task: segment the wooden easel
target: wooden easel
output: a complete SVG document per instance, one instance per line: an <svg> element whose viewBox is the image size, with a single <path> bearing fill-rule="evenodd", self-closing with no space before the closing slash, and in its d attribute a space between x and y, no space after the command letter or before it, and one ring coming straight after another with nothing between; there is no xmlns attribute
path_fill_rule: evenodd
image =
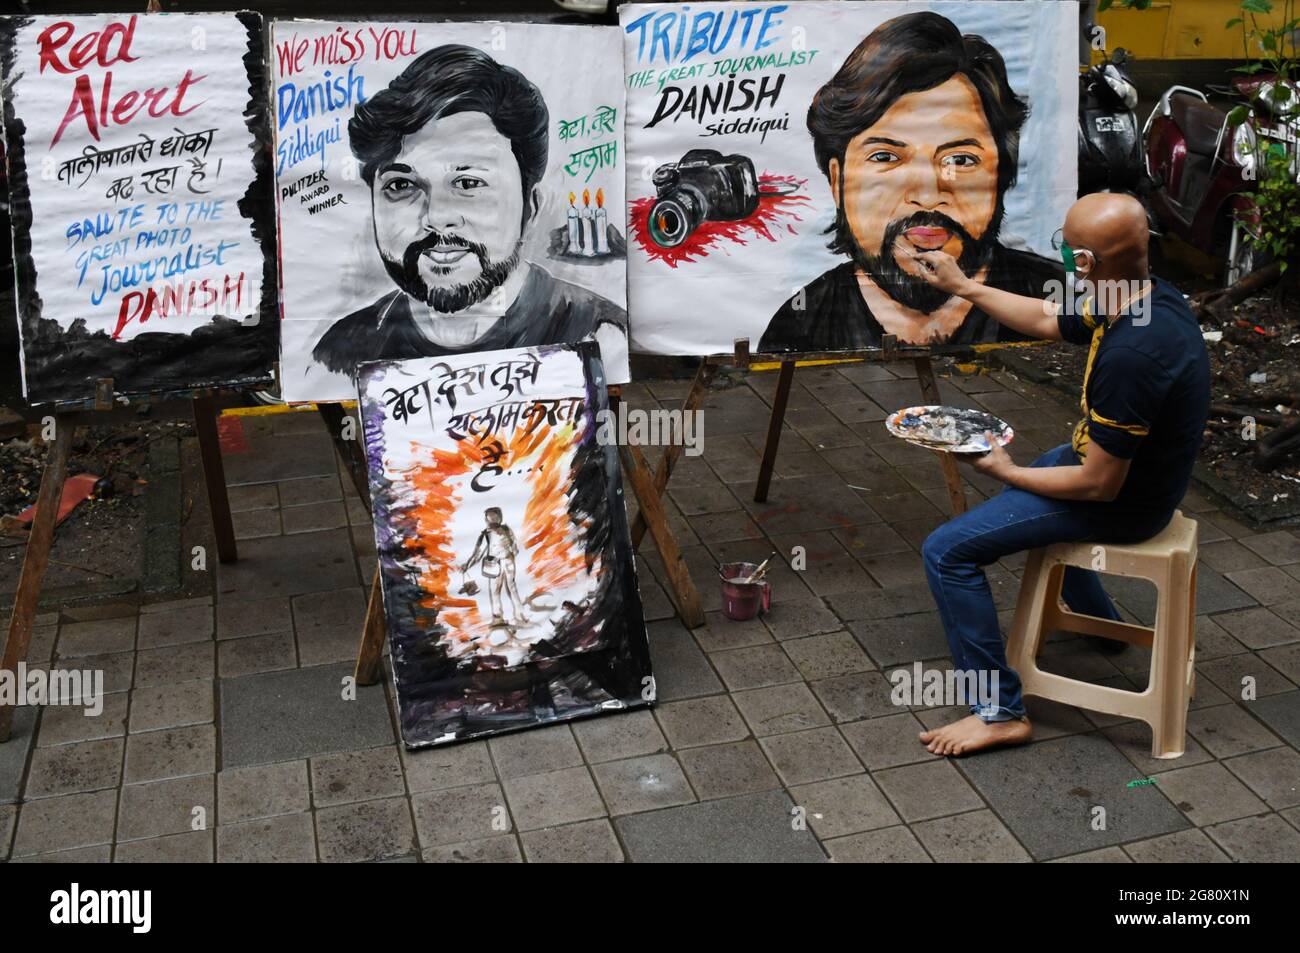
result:
<svg viewBox="0 0 1300 953"><path fill-rule="evenodd" d="M638 514L632 529L633 550L637 549L648 528L668 572L668 588L682 620L691 629L704 624L704 616L697 589L690 577L678 544L667 522L667 516L660 499L670 470L683 448L675 445L665 448L665 456L653 478L640 447L620 445L620 456L628 482L638 501ZM357 685L373 685L381 679L383 643L386 635L379 570L377 566L372 582L355 671ZM318 404L318 408L368 512L370 508L367 468L358 440L342 440L343 408L342 404ZM617 413L622 394L621 385L608 385L610 410ZM708 390L706 381L702 388L691 388L699 396L691 407L696 407Z"/></svg>
<svg viewBox="0 0 1300 953"><path fill-rule="evenodd" d="M78 426L115 425L127 422L140 406L115 407L112 379L99 380L93 405L80 409L56 410L54 439L50 447L43 472L0 664L0 670L14 672L27 655L44 574L48 566L71 448ZM196 392L184 403L170 401L163 404L164 413L151 416L151 420L193 413L219 561L225 564L237 560L237 550L216 423L217 395L211 391ZM10 740L14 707L0 704L0 744Z"/></svg>

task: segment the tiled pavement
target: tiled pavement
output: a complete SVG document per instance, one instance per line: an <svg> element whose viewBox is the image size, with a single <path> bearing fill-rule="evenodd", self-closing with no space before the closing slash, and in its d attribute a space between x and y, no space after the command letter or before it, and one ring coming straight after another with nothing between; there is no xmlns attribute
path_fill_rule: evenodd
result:
<svg viewBox="0 0 1300 953"><path fill-rule="evenodd" d="M888 670L919 659L943 667L948 653L920 567L919 545L944 516L947 497L934 458L885 434L884 411L918 400L905 368L851 365L798 371L769 502L756 505L752 491L775 374L755 374L713 394L705 405L703 457L683 459L667 493L671 519L708 611L708 625L690 633L673 618L658 559L648 540L638 563L660 698L655 708L436 750L406 752L395 741L390 686L360 689L354 702L341 698L362 617L374 547L363 508L340 473L319 417L308 413L244 419L251 450L226 459L242 559L211 571L209 596L143 607L122 604L44 614L34 640L30 663L104 669L109 697L98 719L65 709L20 712L14 741L0 748L0 860L540 860L1253 861L1300 860L1300 538L1293 531L1251 532L1193 492L1183 505L1201 525L1198 685L1182 760L1152 761L1146 726L1030 700L1037 740L1024 748L960 760L933 759L916 741L916 732L952 717L952 710L898 709L889 702ZM998 373L944 380L945 399L979 403L1017 428L1014 455L1023 462L1065 439L1074 414L1049 393ZM721 617L714 564L805 550L806 569L774 568L775 605L765 620L734 624ZM1145 652L1103 656L1063 635L1046 646L1046 668L1139 689L1145 683ZM1141 585L1112 578L1110 588L1130 617L1149 620L1153 594ZM627 388L632 406L676 405L687 385L676 381ZM1015 598L1020 559L989 569L1005 618ZM968 493L975 502L993 487L977 475ZM1245 677L1254 678L1256 698L1241 699Z"/></svg>

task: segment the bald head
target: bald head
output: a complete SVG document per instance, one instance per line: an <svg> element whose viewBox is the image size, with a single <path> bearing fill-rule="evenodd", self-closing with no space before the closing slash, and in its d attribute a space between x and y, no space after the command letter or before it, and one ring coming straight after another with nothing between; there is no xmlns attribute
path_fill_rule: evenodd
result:
<svg viewBox="0 0 1300 953"><path fill-rule="evenodd" d="M1065 240L1072 248L1093 250L1099 262L1091 278L1147 278L1148 224L1145 209L1138 200L1129 195L1113 193L1095 193L1084 196L1076 201L1067 214L1063 232Z"/></svg>

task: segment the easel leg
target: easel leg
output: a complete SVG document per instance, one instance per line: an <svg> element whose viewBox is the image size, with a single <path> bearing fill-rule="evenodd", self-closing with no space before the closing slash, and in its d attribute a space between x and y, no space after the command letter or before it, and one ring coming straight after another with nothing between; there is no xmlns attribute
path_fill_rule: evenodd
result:
<svg viewBox="0 0 1300 953"><path fill-rule="evenodd" d="M382 672L382 655L385 629L379 566L376 567L371 586L361 642L359 647L355 671L357 685L374 685L380 680Z"/></svg>
<svg viewBox="0 0 1300 953"><path fill-rule="evenodd" d="M678 545L667 524L667 516L643 455L639 447L632 445L622 445L620 452L626 474L638 501L640 511L665 565L669 580L669 589L676 603L681 620L689 628L696 628L704 624L704 618L698 594L680 552Z"/></svg>
<svg viewBox="0 0 1300 953"><path fill-rule="evenodd" d="M701 362L681 409L684 418L698 409L706 397L713 378L717 369L705 359ZM680 459L684 448L680 445L670 444L666 448L654 475L653 486L657 496L662 497L676 462ZM644 538L647 528L647 524L643 512L639 512L631 527L632 548L634 552L638 550Z"/></svg>
<svg viewBox="0 0 1300 953"><path fill-rule="evenodd" d="M962 482L955 459L948 453L938 453L954 517L967 511L967 504ZM927 403L936 405L941 403L939 391L929 356L922 356L913 359L922 396Z"/></svg>
<svg viewBox="0 0 1300 953"><path fill-rule="evenodd" d="M217 425L218 408L213 398L195 398L192 403L195 426L199 444L200 455L219 560L223 563L230 563L237 560L237 547L225 478Z"/></svg>
<svg viewBox="0 0 1300 953"><path fill-rule="evenodd" d="M766 502L777 454L796 362L792 361L782 361L771 411L763 455L757 480L754 497L754 502Z"/></svg>
<svg viewBox="0 0 1300 953"><path fill-rule="evenodd" d="M3 654L0 658L0 671L16 673L18 664L26 659L43 576L48 564L59 506L66 476L68 459L76 428L71 422L58 421L56 427L55 438L45 464L13 607ZM14 711L13 705L0 704L0 744L10 739Z"/></svg>
<svg viewBox="0 0 1300 953"><path fill-rule="evenodd" d="M344 439L343 430L346 414L342 403L319 403L318 410L325 423L338 455L347 468L359 497L369 512L370 504L367 468L360 446L361 437L358 433L353 439Z"/></svg>

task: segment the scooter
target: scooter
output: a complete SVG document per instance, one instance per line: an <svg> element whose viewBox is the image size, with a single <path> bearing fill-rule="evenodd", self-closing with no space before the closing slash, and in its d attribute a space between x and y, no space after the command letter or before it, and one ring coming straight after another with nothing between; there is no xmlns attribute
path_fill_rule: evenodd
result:
<svg viewBox="0 0 1300 953"><path fill-rule="evenodd" d="M1235 78L1229 87L1209 87L1214 94L1233 96L1251 106L1250 119L1233 126L1228 121L1231 108L1212 104L1202 91L1175 85L1166 90L1144 125L1146 171L1151 181L1148 203L1160 228L1176 235L1204 253L1225 258L1223 283L1226 288L1265 263L1265 255L1248 240L1256 216L1252 199L1264 150L1281 148L1294 156L1297 130L1295 91L1277 95L1273 78L1259 74Z"/></svg>
<svg viewBox="0 0 1300 953"><path fill-rule="evenodd" d="M1117 48L1113 56L1102 55L1104 60L1079 73L1078 162L1079 195L1103 191L1126 192L1140 196L1144 189L1145 166L1135 110L1138 99L1137 89L1124 68L1130 57L1125 49Z"/></svg>

